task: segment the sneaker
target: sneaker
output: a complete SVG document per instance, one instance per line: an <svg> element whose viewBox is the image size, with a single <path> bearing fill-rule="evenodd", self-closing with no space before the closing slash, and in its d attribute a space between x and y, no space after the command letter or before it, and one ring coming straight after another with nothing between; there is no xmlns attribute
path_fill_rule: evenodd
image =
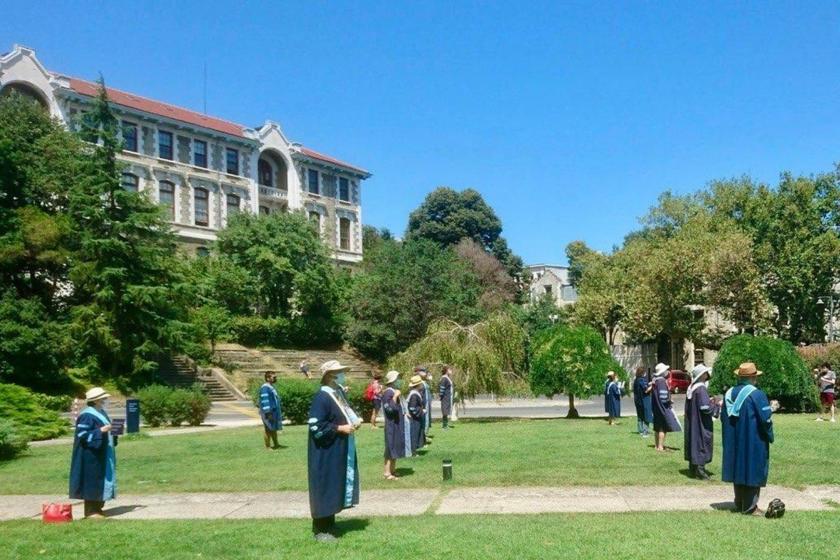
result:
<svg viewBox="0 0 840 560"><path fill-rule="evenodd" d="M818 422L822 422L825 420L822 418L818 418L814 420Z"/></svg>

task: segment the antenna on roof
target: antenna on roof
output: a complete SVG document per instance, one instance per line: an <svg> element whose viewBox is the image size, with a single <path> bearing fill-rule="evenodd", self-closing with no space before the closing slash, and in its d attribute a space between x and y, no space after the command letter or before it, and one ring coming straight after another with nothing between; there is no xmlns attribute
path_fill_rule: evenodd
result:
<svg viewBox="0 0 840 560"><path fill-rule="evenodd" d="M204 63L203 86L203 111L206 116L207 112L207 65L205 59Z"/></svg>

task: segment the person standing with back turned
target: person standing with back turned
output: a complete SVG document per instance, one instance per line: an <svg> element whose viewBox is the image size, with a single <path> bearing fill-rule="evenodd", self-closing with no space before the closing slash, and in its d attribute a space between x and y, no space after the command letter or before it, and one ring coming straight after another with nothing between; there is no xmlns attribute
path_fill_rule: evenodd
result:
<svg viewBox="0 0 840 560"><path fill-rule="evenodd" d="M734 483L735 512L751 515L762 515L758 502L761 488L766 486L769 470L769 446L774 440L772 413L778 406L777 402L770 403L766 394L756 387L757 378L762 374L753 362L741 363L735 373L738 377L738 384L726 392L721 413L723 448L722 481Z"/></svg>
<svg viewBox="0 0 840 560"><path fill-rule="evenodd" d="M442 425L442 429L449 429L449 417L452 413L454 398L454 386L451 377L451 368L448 366L444 366L439 384L439 396L441 404Z"/></svg>

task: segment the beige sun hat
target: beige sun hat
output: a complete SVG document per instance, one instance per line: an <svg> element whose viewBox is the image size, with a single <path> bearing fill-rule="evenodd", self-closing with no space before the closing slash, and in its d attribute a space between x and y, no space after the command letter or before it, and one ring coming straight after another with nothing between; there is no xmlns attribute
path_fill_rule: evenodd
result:
<svg viewBox="0 0 840 560"><path fill-rule="evenodd" d="M614 371L609 371L606 373L606 377L614 376L616 375Z"/></svg>
<svg viewBox="0 0 840 560"><path fill-rule="evenodd" d="M666 364L662 363L658 363L654 369L654 375L657 377L663 376L670 370L670 366Z"/></svg>
<svg viewBox="0 0 840 560"><path fill-rule="evenodd" d="M385 384L391 384L395 382L400 375L399 371L392 370L388 372L387 373L385 379Z"/></svg>
<svg viewBox="0 0 840 560"><path fill-rule="evenodd" d="M332 372L338 372L350 370L349 366L342 365L339 361L335 360L331 360L322 364L320 368L322 375Z"/></svg>
<svg viewBox="0 0 840 560"><path fill-rule="evenodd" d="M410 378L409 387L413 387L421 385L423 381L420 375L415 375Z"/></svg>
<svg viewBox="0 0 840 560"><path fill-rule="evenodd" d="M87 391L85 397L86 402L93 402L105 399L111 396L101 387L94 387Z"/></svg>
<svg viewBox="0 0 840 560"><path fill-rule="evenodd" d="M763 374L763 372L757 369L755 363L749 362L744 363L740 364L739 368L733 372L739 377L749 377L758 376Z"/></svg>

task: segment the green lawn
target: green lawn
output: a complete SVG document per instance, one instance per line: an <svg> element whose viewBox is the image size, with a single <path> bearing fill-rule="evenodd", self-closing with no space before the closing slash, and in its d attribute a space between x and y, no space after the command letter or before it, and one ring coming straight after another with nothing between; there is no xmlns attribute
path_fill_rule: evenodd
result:
<svg viewBox="0 0 840 560"><path fill-rule="evenodd" d="M381 475L383 433L363 426L358 436L362 489L436 486L441 480L441 458L451 458L454 463L454 484L466 486L541 485L642 485L701 484L685 477L682 450L660 455L653 450L652 438L642 439L632 432L636 423L629 418L614 428L599 420L510 420L491 422L459 422L453 431L434 430L435 442L424 456L398 461L404 477L398 482L385 482ZM304 427L288 427L280 438L286 448L270 452L263 448L261 430L257 427L190 435L148 438L121 442L118 448L118 484L121 493L159 493L164 492L306 490L306 433ZM797 486L813 484L840 484L840 425L814 422L812 415L790 416L780 415L776 417L777 443L772 446L770 484ZM14 461L0 463L0 494L66 493L70 450L69 446L35 448ZM682 434L671 434L667 443L682 449ZM719 473L719 448L710 470Z"/></svg>
<svg viewBox="0 0 840 560"><path fill-rule="evenodd" d="M307 559L421 558L453 560L574 558L578 560L631 559L659 560L713 558L729 560L765 558L782 559L819 559L838 558L838 541L832 537L840 523L840 512L791 513L781 520L751 518L723 512L700 513L596 514L569 514L513 516L427 516L339 520L338 529L344 533L338 543L318 544L313 541L307 520L215 521L85 521L51 526L32 521L0 522L0 559L47 558L54 560L74 560L80 558L156 559L206 559L229 558L262 560L266 558Z"/></svg>

